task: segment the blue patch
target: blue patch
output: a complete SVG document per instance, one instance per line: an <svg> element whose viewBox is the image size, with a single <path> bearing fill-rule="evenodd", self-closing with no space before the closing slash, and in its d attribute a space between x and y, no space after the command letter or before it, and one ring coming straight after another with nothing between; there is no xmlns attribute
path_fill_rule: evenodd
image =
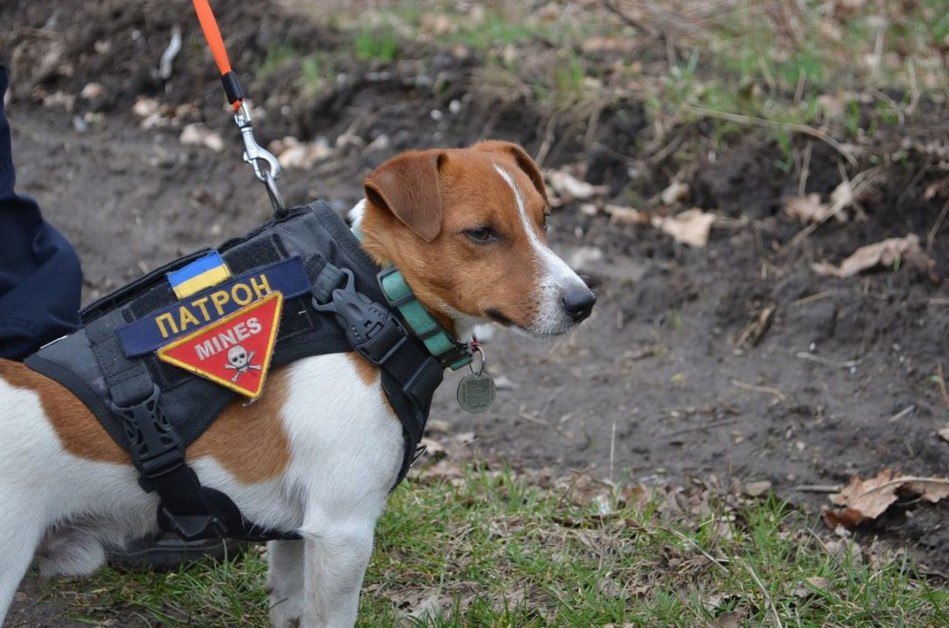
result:
<svg viewBox="0 0 949 628"><path fill-rule="evenodd" d="M287 299L309 292L311 287L301 260L297 255L286 260L255 269L149 314L134 322L116 329L125 354L130 357L150 353L167 344L214 322L274 292L279 292Z"/></svg>

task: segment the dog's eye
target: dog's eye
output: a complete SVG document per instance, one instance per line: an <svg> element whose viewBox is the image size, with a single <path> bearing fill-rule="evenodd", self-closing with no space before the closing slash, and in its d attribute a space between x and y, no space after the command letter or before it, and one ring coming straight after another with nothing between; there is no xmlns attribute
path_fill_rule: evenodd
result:
<svg viewBox="0 0 949 628"><path fill-rule="evenodd" d="M497 241L499 237L496 231L492 227L486 226L476 228L468 229L463 232L468 238L477 243L482 244Z"/></svg>

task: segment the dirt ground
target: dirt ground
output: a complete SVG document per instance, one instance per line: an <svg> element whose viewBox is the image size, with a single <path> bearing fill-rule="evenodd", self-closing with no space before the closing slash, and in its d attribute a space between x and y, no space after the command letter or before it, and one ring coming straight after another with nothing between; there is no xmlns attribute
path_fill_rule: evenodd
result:
<svg viewBox="0 0 949 628"><path fill-rule="evenodd" d="M454 402L454 375L438 392L431 419L446 422L436 439L473 431L470 454L525 467L585 471L597 477L679 482L691 476L770 481L778 494L817 516L826 495L798 490L803 485L833 485L889 467L922 477L949 475L949 444L937 436L949 415L933 377L939 366L949 372L949 288L938 278L949 276L949 221L931 236L949 189L925 198L924 191L944 180L949 121L943 104L924 101L911 124L876 134L877 155L903 150L903 160L879 162L884 174L862 206L863 219L843 225L831 221L798 241L801 224L779 212L785 198L798 190L799 174L780 171L775 141L754 129L712 159L705 150L662 150L669 145L698 148L712 131L709 121L681 125L656 148L641 104L621 99L602 109L593 128L558 121L544 167L583 164L589 182L606 186L603 201L628 204L629 187L646 199L663 190L675 174L691 186L691 205L719 213L707 248L688 248L647 225L623 225L569 202L555 211L550 235L555 249L590 278L599 296L596 314L577 334L541 345L499 331L486 343L492 372L501 382L497 404L484 416L465 415ZM238 135L225 111L214 69L192 23L188 3L102 1L66 8L51 1L3 3L0 20L14 25L0 36L0 56L12 69L13 88L8 110L13 129L19 191L37 197L47 217L75 244L84 266L86 302L179 255L246 232L269 216L268 199L241 160ZM518 141L535 153L545 140L542 114L523 99L499 100L477 89L472 59L433 49L423 65L396 62L381 69L354 61L351 70L318 95L303 97L279 67L265 78L253 73L273 41L317 42L328 50L341 45L341 32L278 11L262 20L267 3L247 3L241 16L220 15L234 61L254 102L266 111L255 123L262 143L291 134L304 140L325 136L334 153L307 170L287 170L279 184L293 204L323 197L342 212L361 197L361 180L370 169L404 148L463 145L484 136ZM901 507L860 534L907 545L924 570L937 576L949 572L949 508L944 504ZM912 232L928 245L936 266L925 272L908 265L846 279L819 277L810 269L813 261L839 261L859 246ZM812 146L806 192L830 193L840 182L836 151L819 141ZM12 610L8 625L59 625L59 609L45 607L28 580ZM167 82L153 73L175 23L186 29L184 46ZM223 151L180 144L181 126L200 121L224 139ZM139 94L155 99L164 107L158 126L146 129L132 108ZM774 310L758 342L738 343L739 335L768 307ZM864 152L852 174L878 162ZM66 20L90 25L84 29L66 29Z"/></svg>

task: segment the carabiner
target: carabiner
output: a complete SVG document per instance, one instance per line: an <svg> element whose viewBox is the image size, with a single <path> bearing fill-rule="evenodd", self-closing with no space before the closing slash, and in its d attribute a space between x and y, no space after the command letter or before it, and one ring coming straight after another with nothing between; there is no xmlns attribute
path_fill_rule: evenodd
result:
<svg viewBox="0 0 949 628"><path fill-rule="evenodd" d="M252 166L255 176L264 184L275 211L275 216L280 217L286 215L287 211L283 200L275 183L281 172L281 167L276 157L257 143L253 132L250 113L245 103L241 102L235 114L235 121L241 132L244 145L243 160ZM259 162L264 162L264 166Z"/></svg>

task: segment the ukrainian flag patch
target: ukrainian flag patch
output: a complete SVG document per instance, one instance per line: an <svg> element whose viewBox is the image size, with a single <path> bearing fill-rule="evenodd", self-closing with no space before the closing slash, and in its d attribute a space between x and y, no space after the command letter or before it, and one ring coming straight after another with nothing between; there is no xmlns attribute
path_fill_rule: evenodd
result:
<svg viewBox="0 0 949 628"><path fill-rule="evenodd" d="M218 251L213 251L199 258L180 269L167 273L167 277L177 298L182 299L215 285L231 277L231 273Z"/></svg>

